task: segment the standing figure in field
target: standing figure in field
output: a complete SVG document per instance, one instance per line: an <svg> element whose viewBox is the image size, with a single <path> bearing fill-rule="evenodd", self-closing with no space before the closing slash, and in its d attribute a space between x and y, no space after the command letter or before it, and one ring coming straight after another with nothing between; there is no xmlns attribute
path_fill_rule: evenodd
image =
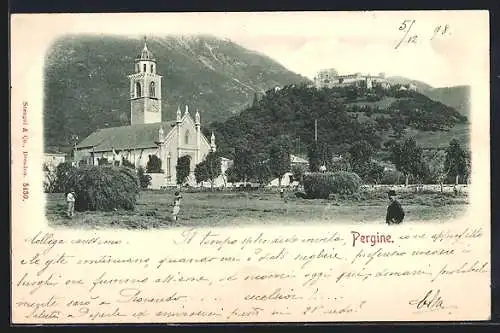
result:
<svg viewBox="0 0 500 333"><path fill-rule="evenodd" d="M388 198L390 202L390 203L387 209L386 222L386 223L390 225L393 224L400 224L403 220L405 216L405 213L401 205L396 199L396 194L394 190L390 190L387 194L388 194Z"/></svg>
<svg viewBox="0 0 500 333"><path fill-rule="evenodd" d="M287 196L283 187L282 189L281 187L280 192L280 198L285 202L283 203L287 203Z"/></svg>
<svg viewBox="0 0 500 333"><path fill-rule="evenodd" d="M74 216L74 212L75 206L76 197L75 193L73 189L71 189L67 194L66 192L67 210L67 215L70 219L71 218Z"/></svg>
<svg viewBox="0 0 500 333"><path fill-rule="evenodd" d="M181 196L179 191L176 191L175 194L173 208L173 220L176 221L178 220L178 214L180 210L180 203L182 196Z"/></svg>

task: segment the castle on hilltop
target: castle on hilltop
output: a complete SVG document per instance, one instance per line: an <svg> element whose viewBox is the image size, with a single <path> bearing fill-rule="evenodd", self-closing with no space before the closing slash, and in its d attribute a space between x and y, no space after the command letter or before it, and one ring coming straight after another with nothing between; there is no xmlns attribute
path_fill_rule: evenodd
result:
<svg viewBox="0 0 500 333"><path fill-rule="evenodd" d="M331 69L326 69L319 72L314 79L314 86L319 89L324 88L343 87L352 86L365 87L363 88L371 89L378 86L384 89L389 89L391 86L387 80L384 73L379 73L378 75L374 75L358 73L345 75L339 75L335 70Z"/></svg>

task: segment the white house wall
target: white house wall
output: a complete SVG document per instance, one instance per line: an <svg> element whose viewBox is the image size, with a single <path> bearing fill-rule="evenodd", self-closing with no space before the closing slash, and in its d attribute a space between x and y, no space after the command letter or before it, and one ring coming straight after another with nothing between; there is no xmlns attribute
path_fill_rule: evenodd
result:
<svg viewBox="0 0 500 333"><path fill-rule="evenodd" d="M207 140L200 131L200 145L198 151L197 142L197 134L195 124L193 120L190 116L184 116L181 123L172 128L172 131L167 135L162 154L162 165L166 174L167 183L176 183L176 167L177 159L185 155L191 156L190 174L191 181L188 183L193 183L194 179L194 170L197 164L204 160L210 151L210 146ZM186 131L189 131L189 139L187 144L185 140L186 136ZM170 157L170 164L168 161Z"/></svg>

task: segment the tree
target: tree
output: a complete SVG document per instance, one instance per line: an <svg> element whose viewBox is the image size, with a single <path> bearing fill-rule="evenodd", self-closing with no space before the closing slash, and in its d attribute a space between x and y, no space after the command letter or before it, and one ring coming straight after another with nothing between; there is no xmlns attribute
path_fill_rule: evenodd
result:
<svg viewBox="0 0 500 333"><path fill-rule="evenodd" d="M349 163L353 171L359 175L363 179L367 179L371 172L372 172L372 168L376 167L371 161L374 151L372 147L367 141L364 140L355 142L349 149L349 154L350 158Z"/></svg>
<svg viewBox="0 0 500 333"><path fill-rule="evenodd" d="M44 192L49 193L55 193L56 183L57 182L56 171L54 168L50 168L46 163L43 163L43 169L45 177L45 179L43 183L44 191Z"/></svg>
<svg viewBox="0 0 500 333"><path fill-rule="evenodd" d="M239 180L243 180L244 184L246 185L247 180L251 178L253 175L254 170L255 158L250 150L245 148L238 148L235 150L234 165L234 171L235 175Z"/></svg>
<svg viewBox="0 0 500 333"><path fill-rule="evenodd" d="M266 186L264 185L268 184L272 177L272 175L270 167L268 162L263 161L261 162L256 163L254 177L259 183L262 186Z"/></svg>
<svg viewBox="0 0 500 333"><path fill-rule="evenodd" d="M320 156L318 146L316 142L314 142L309 146L308 151L309 167L309 171L314 172L318 172L319 170L321 161L320 160Z"/></svg>
<svg viewBox="0 0 500 333"><path fill-rule="evenodd" d="M234 166L231 166L225 171L225 175L227 179L228 182L233 183L238 182L239 178L235 171Z"/></svg>
<svg viewBox="0 0 500 333"><path fill-rule="evenodd" d="M404 135L406 126L406 123L403 117L398 113L397 115L393 116L393 118L391 118L391 125L393 130L393 134L392 137L398 139L399 139Z"/></svg>
<svg viewBox="0 0 500 333"><path fill-rule="evenodd" d="M214 184L217 177L221 175L221 159L216 152L212 152L207 155L205 160L198 164L195 168L195 174L196 182L199 183L205 181L209 181L211 185L211 190L213 190Z"/></svg>
<svg viewBox="0 0 500 333"><path fill-rule="evenodd" d="M445 168L448 170L449 174L455 177L455 184L458 184L460 176L466 176L467 172L467 152L461 147L460 142L456 139L452 139L449 144L446 150Z"/></svg>
<svg viewBox="0 0 500 333"><path fill-rule="evenodd" d="M281 179L286 173L290 171L291 164L291 160L290 151L291 151L290 142L287 137L280 137L273 142L270 147L269 156L269 164L270 170L272 175L278 178L279 186L281 188Z"/></svg>
<svg viewBox="0 0 500 333"><path fill-rule="evenodd" d="M320 166L324 166L329 170L331 169L332 165L332 156L333 158L332 152L328 144L318 144L318 153Z"/></svg>
<svg viewBox="0 0 500 333"><path fill-rule="evenodd" d="M366 140L362 140L354 143L349 150L350 155L350 159L351 165L354 171L358 166L369 163L373 155L373 148Z"/></svg>
<svg viewBox="0 0 500 333"><path fill-rule="evenodd" d="M368 171L363 179L368 182L372 182L376 184L380 183L384 175L384 167L378 163L372 162L370 162L369 165Z"/></svg>
<svg viewBox="0 0 500 333"><path fill-rule="evenodd" d="M424 155L425 159L429 169L429 174L432 180L436 181L436 183L440 185L440 191L443 192L443 184L445 181L448 174L448 170L447 170L445 165L446 157L446 152L442 150L438 150L436 151L432 151Z"/></svg>
<svg viewBox="0 0 500 333"><path fill-rule="evenodd" d="M178 158L176 166L176 180L178 185L182 185L186 180L189 175L190 172L191 156L187 155L185 155Z"/></svg>
<svg viewBox="0 0 500 333"><path fill-rule="evenodd" d="M202 182L206 181L208 178L206 168L204 162L200 162L200 163L196 165L194 170L195 180L197 184L200 184Z"/></svg>
<svg viewBox="0 0 500 333"><path fill-rule="evenodd" d="M405 186L409 185L408 184L410 175L418 176L422 174L423 170L423 164L422 148L418 146L414 138L410 137L402 143L394 143L391 147L391 160L399 171L405 176Z"/></svg>
<svg viewBox="0 0 500 333"><path fill-rule="evenodd" d="M163 172L161 168L162 164L162 162L160 158L158 156L154 155L149 155L149 159L146 165L146 172L149 173L161 173Z"/></svg>
<svg viewBox="0 0 500 333"><path fill-rule="evenodd" d="M302 164L294 164L291 169L293 177L293 179L301 184L302 184L304 175L307 170L306 166Z"/></svg>
<svg viewBox="0 0 500 333"><path fill-rule="evenodd" d="M419 160L418 158L415 162L413 169L412 174L416 180L418 185L417 191L423 189L422 185L425 179L429 177L429 168L422 155L421 153Z"/></svg>
<svg viewBox="0 0 500 333"><path fill-rule="evenodd" d="M147 189L149 185L151 185L152 178L150 175L146 174L143 167L141 166L139 166L137 170L137 174L139 179L140 187L143 189Z"/></svg>
<svg viewBox="0 0 500 333"><path fill-rule="evenodd" d="M470 180L472 164L471 166L471 156L470 152L467 152L466 165L465 183L468 184Z"/></svg>

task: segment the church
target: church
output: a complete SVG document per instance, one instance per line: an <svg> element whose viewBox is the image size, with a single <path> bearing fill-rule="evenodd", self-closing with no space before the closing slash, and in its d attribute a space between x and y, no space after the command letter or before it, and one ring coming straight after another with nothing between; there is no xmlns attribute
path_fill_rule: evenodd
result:
<svg viewBox="0 0 500 333"><path fill-rule="evenodd" d="M200 115L197 110L193 119L186 105L183 113L178 106L175 120L163 121L162 116L162 109L161 84L162 76L157 73L157 62L149 50L145 39L141 54L135 60L135 73L128 75L130 83L130 125L126 126L102 128L91 134L75 146L74 159L78 165L85 164L98 165L100 160L105 159L110 163L120 164L125 160L133 164L136 168L141 166L145 169L151 155L155 155L161 160L164 180L163 184L167 186L176 184L176 165L178 158L188 154L191 159L189 182L194 183L194 169L196 165L204 160L208 153L216 151L215 138L213 132L209 141L202 133Z"/></svg>

